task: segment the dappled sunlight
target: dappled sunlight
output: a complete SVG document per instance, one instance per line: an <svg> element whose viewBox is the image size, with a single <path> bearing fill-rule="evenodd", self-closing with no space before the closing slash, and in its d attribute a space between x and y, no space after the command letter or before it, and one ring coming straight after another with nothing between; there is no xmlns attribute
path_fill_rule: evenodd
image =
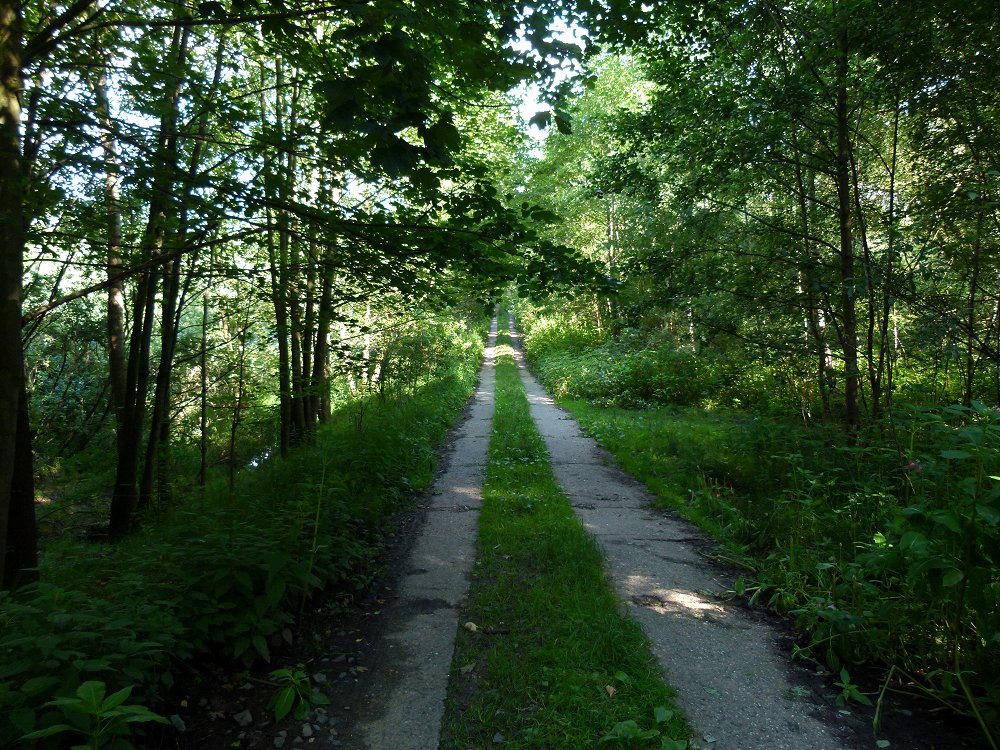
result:
<svg viewBox="0 0 1000 750"><path fill-rule="evenodd" d="M476 502L480 502L482 497L481 488L478 486L463 486L447 488L451 492L460 495Z"/></svg>
<svg viewBox="0 0 1000 750"><path fill-rule="evenodd" d="M649 576L631 575L626 578L626 589L632 602L662 614L670 614L705 620L715 621L727 615L726 610L718 603L699 593L681 588L665 588L657 586Z"/></svg>

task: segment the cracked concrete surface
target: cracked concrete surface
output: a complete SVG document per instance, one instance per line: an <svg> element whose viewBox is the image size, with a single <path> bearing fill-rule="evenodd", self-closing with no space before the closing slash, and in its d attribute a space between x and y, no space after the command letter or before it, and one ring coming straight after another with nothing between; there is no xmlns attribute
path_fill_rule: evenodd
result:
<svg viewBox="0 0 1000 750"><path fill-rule="evenodd" d="M494 408L495 379L494 358L497 321L493 321L478 384L468 418L457 430L445 471L434 483L428 517L407 563L407 572L399 584L398 595L387 611L382 663L392 667L379 670L369 695L370 704L359 711L364 718L349 746L385 750L434 750L438 744L460 607L465 602L474 558L486 458Z"/></svg>
<svg viewBox="0 0 1000 750"><path fill-rule="evenodd" d="M634 618L642 624L655 654L677 696L677 705L685 712L694 730L691 746L720 750L845 750L849 745L810 711L811 705L795 698L787 653L778 649L779 634L769 624L750 617L743 609L717 598L729 584L697 552L688 524L649 509L651 497L642 486L609 465L608 456L565 412L558 408L524 366L517 332L511 323L511 331L532 415L548 447L555 476L578 516L604 550L613 584Z"/></svg>

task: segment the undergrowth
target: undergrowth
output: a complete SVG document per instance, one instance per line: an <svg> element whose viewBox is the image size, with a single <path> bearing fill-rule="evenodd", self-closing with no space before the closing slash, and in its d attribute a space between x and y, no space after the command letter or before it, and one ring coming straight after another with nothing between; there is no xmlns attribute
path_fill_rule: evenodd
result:
<svg viewBox="0 0 1000 750"><path fill-rule="evenodd" d="M792 616L805 636L796 655L817 660L836 671L853 664L880 666L889 686L921 691L978 720L989 743L995 748L1000 701L1000 412L982 404L933 409L897 406L895 423L878 424L850 441L838 426L805 425L779 410L709 409L712 377L698 375L705 362L689 367L685 355L650 362L634 387L628 376L594 375L589 364L623 342L589 340L557 318L536 325L526 338L529 358L543 383L565 397L561 401L631 474L645 482L664 504L696 522L727 546L726 556L746 572L734 584L737 592ZM649 381L671 382L690 378L684 388L699 390L699 396L657 400L658 407L618 395L637 392Z"/></svg>
<svg viewBox="0 0 1000 750"><path fill-rule="evenodd" d="M497 399L480 521L479 549L469 604L462 617L469 622L458 637L442 748L486 747L572 749L600 746L682 749L687 743L673 738L686 735L683 721L670 710L671 693L663 684L641 628L623 614L606 578L599 549L580 524L552 476L544 443L535 429L506 334L498 338Z"/></svg>
<svg viewBox="0 0 1000 750"><path fill-rule="evenodd" d="M307 598L321 589L359 590L369 582L378 543L389 517L432 480L435 457L433 448L459 413L471 392L482 350L482 329L452 340L449 362L405 397L389 399L376 396L344 406L318 434L314 445L301 447L286 459L274 459L242 472L232 492L224 480L200 493L192 492L139 533L114 546L64 540L48 545L41 564L42 583L0 595L0 747L59 747L66 732L89 736L88 716L68 710L82 686L98 685L109 693L133 686L130 701L155 707L169 689L182 662L202 654L249 663L269 659L271 647L291 634L286 630ZM68 730L27 743L19 737L63 724ZM130 746L123 736L115 736L116 747Z"/></svg>

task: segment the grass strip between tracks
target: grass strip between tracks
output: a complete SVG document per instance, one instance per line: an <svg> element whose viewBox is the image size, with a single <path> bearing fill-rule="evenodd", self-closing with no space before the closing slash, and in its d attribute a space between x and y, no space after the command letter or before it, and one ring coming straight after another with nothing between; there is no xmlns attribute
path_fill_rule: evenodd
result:
<svg viewBox="0 0 1000 750"><path fill-rule="evenodd" d="M672 712L670 689L664 685L642 629L626 616L607 579L600 550L581 525L552 476L546 447L534 424L503 325L498 340L496 405L480 522L478 553L469 602L463 616L455 653L441 748L577 748L594 746L681 749L687 744L674 738L688 736L682 718Z"/></svg>

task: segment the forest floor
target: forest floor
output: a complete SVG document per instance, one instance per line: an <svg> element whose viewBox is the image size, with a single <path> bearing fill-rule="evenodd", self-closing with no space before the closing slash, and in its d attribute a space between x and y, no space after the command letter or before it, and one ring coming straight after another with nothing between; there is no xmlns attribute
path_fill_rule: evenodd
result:
<svg viewBox="0 0 1000 750"><path fill-rule="evenodd" d="M707 559L715 544L687 522L652 507L645 488L615 467L609 455L582 433L576 423L550 399L519 362L532 413L550 453L553 471L579 518L604 550L612 583L631 616L639 621L693 731L689 747L707 750L858 750L881 747L915 750L954 750L977 747L975 734L936 719L931 707L887 693L879 735L872 733L872 709L852 702L838 706L836 677L816 666L791 661L794 634L785 622L763 610L746 607L728 594L735 574ZM476 397L444 450L440 477L413 512L400 516L397 531L386 546L386 575L349 609L334 601L315 610L300 628L294 646L282 654L282 665L299 663L332 700L298 720L273 724L266 704L274 688L246 676L219 679L216 695L200 697L201 720L190 723L180 747L204 749L294 747L433 750L437 745L460 610L474 556L476 525L492 410L494 328Z"/></svg>

